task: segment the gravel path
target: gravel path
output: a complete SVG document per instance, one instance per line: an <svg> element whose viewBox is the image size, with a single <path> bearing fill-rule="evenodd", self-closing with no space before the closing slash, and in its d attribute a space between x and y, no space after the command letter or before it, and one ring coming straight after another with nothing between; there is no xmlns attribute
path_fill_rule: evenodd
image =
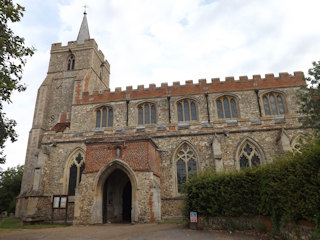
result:
<svg viewBox="0 0 320 240"><path fill-rule="evenodd" d="M188 229L176 224L138 224L134 225L124 224L106 224L108 225L90 226L76 226L41 229L24 229L16 230L0 231L0 240L36 240L40 239L51 240L98 240L102 239L133 240L186 240L190 239L201 240L224 240L228 239L233 240L265 240L258 236L239 233L216 232L210 231L197 231Z"/></svg>

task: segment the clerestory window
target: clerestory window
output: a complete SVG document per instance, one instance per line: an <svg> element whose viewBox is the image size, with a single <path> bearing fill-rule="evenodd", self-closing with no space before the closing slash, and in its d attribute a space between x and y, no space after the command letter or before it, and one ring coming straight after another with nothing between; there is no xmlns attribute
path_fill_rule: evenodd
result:
<svg viewBox="0 0 320 240"><path fill-rule="evenodd" d="M277 92L271 92L266 94L262 97L265 114L266 115L280 115L285 114L285 103L284 98L282 94Z"/></svg>
<svg viewBox="0 0 320 240"><path fill-rule="evenodd" d="M188 99L184 99L180 101L177 104L178 121L196 121L198 120L197 115L197 108L196 103L194 100Z"/></svg>
<svg viewBox="0 0 320 240"><path fill-rule="evenodd" d="M155 104L151 103L143 103L138 106L138 123L139 125L150 124L156 124L156 109Z"/></svg>
<svg viewBox="0 0 320 240"><path fill-rule="evenodd" d="M218 117L219 119L232 118L238 118L239 114L238 113L237 102L235 97L229 96L224 96L219 98L218 98L216 102L217 106Z"/></svg>
<svg viewBox="0 0 320 240"><path fill-rule="evenodd" d="M103 106L105 107L98 108L96 111L96 128L112 127L113 125L113 111L111 107Z"/></svg>
<svg viewBox="0 0 320 240"><path fill-rule="evenodd" d="M197 159L196 155L194 151L189 145L190 144L184 143L178 150L175 157L176 161L177 177L178 192L181 192L181 185L187 181L191 176L197 172Z"/></svg>
<svg viewBox="0 0 320 240"><path fill-rule="evenodd" d="M75 154L73 159L72 160L69 171L68 191L68 193L69 196L74 196L76 187L80 184L83 171L85 167L85 163L84 156L80 152L77 154Z"/></svg>

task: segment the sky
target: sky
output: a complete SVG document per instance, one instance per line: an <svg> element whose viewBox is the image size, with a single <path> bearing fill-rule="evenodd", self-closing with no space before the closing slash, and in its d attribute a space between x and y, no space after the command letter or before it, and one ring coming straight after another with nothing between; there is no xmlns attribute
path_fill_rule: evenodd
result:
<svg viewBox="0 0 320 240"><path fill-rule="evenodd" d="M35 47L36 51L33 57L29 58L25 67L22 81L27 87L26 92L13 94L11 104L4 106L8 117L17 120L18 141L6 144L5 153L7 160L0 168L4 169L24 164L29 132L31 130L37 91L46 76L50 55L51 44L61 42L64 46L70 41L76 40L83 16L84 5L88 5L87 16L91 38L94 38L111 66L110 85L111 90L120 87L133 86L155 84L159 87L164 81L170 84L179 80L182 84L187 80L197 81L206 78L209 83L212 78L233 76L237 79L246 75L250 78L256 74L264 75L273 72L277 77L280 72L287 72L291 74L295 71L303 71L306 75L308 69L312 67L312 61L320 61L320 0L170 0L49 0L21 0L16 2L27 8L21 22L10 25L15 33L25 38L26 45Z"/></svg>

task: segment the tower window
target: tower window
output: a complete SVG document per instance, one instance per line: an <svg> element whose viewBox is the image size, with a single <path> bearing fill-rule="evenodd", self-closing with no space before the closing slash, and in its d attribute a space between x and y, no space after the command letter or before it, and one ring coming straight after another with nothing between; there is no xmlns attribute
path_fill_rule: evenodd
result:
<svg viewBox="0 0 320 240"><path fill-rule="evenodd" d="M178 121L196 121L197 119L197 109L195 101L190 99L185 99L183 100L182 100L177 103Z"/></svg>
<svg viewBox="0 0 320 240"><path fill-rule="evenodd" d="M283 94L275 92L271 92L264 95L262 99L263 99L263 104L265 112L265 115L280 115L285 114L285 106Z"/></svg>
<svg viewBox="0 0 320 240"><path fill-rule="evenodd" d="M150 124L156 124L156 109L155 104L151 103L143 103L138 106L138 123L139 125Z"/></svg>
<svg viewBox="0 0 320 240"><path fill-rule="evenodd" d="M68 193L69 196L74 196L76 187L78 186L81 181L81 177L84 169L85 167L85 163L84 158L81 153L77 154L76 154L74 159L72 159L72 162L69 171Z"/></svg>
<svg viewBox="0 0 320 240"><path fill-rule="evenodd" d="M96 110L96 128L112 127L113 125L113 111L111 107L102 107Z"/></svg>
<svg viewBox="0 0 320 240"><path fill-rule="evenodd" d="M75 59L74 55L70 55L68 59L68 63L67 70L74 70L75 64Z"/></svg>
<svg viewBox="0 0 320 240"><path fill-rule="evenodd" d="M238 111L236 98L231 96L222 96L224 97L220 97L216 102L217 106L218 117L219 119L230 118L238 118Z"/></svg>

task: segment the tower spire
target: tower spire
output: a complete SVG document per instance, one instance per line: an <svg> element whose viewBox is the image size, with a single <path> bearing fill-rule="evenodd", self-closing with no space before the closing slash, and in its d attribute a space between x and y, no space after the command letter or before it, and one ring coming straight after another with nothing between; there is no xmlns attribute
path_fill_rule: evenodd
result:
<svg viewBox="0 0 320 240"><path fill-rule="evenodd" d="M86 10L87 6L85 4L84 9L85 7L84 12L84 14L80 29L78 34L77 41L78 44L84 43L85 40L89 40L90 38L89 30L86 16L87 14Z"/></svg>

